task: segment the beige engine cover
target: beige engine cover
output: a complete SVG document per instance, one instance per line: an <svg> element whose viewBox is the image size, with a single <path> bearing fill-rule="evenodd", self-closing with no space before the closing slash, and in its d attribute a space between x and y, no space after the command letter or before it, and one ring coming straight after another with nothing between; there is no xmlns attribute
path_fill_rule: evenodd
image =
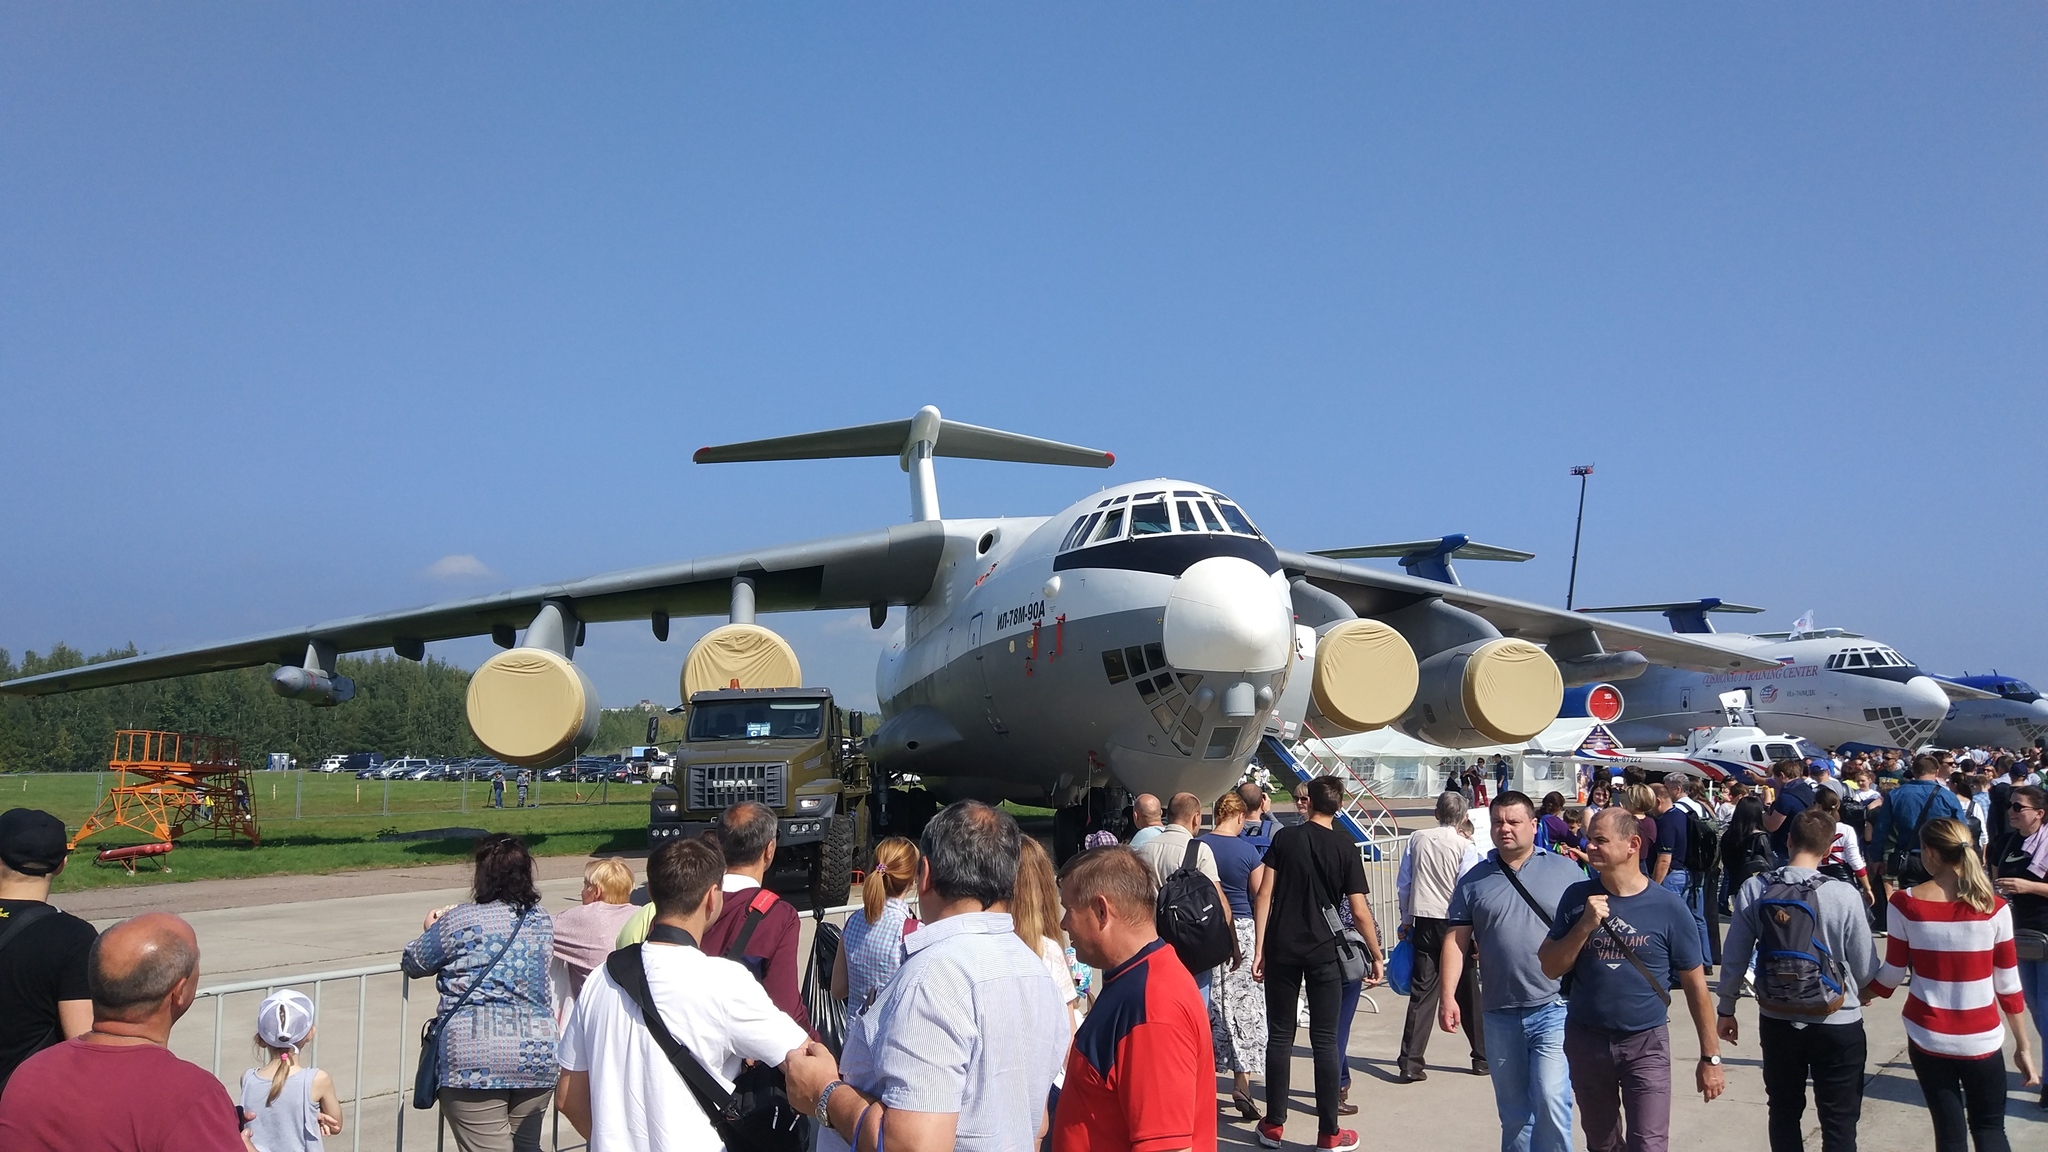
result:
<svg viewBox="0 0 2048 1152"><path fill-rule="evenodd" d="M1394 628L1375 619L1352 619L1335 624L1316 639L1311 702L1317 712L1342 731L1360 732L1382 727L1401 717L1410 707L1418 688L1418 662L1412 647Z"/></svg>
<svg viewBox="0 0 2048 1152"><path fill-rule="evenodd" d="M1539 647L1522 639L1498 638L1464 645L1432 655L1422 662L1420 686L1414 704L1399 726L1414 738L1448 747L1465 748L1522 742L1542 732L1556 717L1562 701L1563 682L1555 662Z"/></svg>
<svg viewBox="0 0 2048 1152"><path fill-rule="evenodd" d="M500 652L489 659L471 675L465 712L475 738L498 759L522 767L545 767L568 760L589 746L597 731L600 710L597 696L585 674L571 661L552 650L522 647Z"/></svg>
<svg viewBox="0 0 2048 1152"><path fill-rule="evenodd" d="M751 689L802 687L802 676L797 656L789 644L771 629L755 624L728 623L709 632L692 647L681 673L681 694L685 702L696 692L742 688Z"/></svg>

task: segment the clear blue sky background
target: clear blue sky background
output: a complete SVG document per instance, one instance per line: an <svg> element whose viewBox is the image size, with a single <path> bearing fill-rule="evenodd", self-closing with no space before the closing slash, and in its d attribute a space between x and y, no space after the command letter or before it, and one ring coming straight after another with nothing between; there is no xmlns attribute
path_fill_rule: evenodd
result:
<svg viewBox="0 0 2048 1152"><path fill-rule="evenodd" d="M2001 668L2048 681L2042 383L2048 360L2048 17L2039 5L1551 6L9 5L0 11L0 450L0 647L165 648L460 594L870 526L906 516L905 482L891 460L693 467L697 445L906 416L916 408L1114 450L1113 480L1176 474L1229 491L1285 546L1317 548L1460 531L1541 554L1526 566L1466 565L1468 583L1561 604L1579 463L1596 462L1580 576L1581 603L1717 595L1880 635L1936 670ZM1046 514L1101 483L1105 473L943 460L943 504L952 515ZM683 648L707 623L658 646L639 625L596 628L584 659L608 702L673 701ZM818 681L871 703L875 639L860 616L779 618ZM446 555L474 555L489 574L435 579L427 569ZM442 646L466 664L488 647Z"/></svg>

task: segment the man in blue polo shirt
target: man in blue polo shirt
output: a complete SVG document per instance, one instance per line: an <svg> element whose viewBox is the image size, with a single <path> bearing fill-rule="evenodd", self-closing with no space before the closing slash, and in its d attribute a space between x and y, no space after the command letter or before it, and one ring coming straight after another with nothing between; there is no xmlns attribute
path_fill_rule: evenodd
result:
<svg viewBox="0 0 2048 1152"><path fill-rule="evenodd" d="M1566 892L1586 875L1573 861L1534 846L1537 816L1532 800L1520 791L1504 791L1493 800L1490 810L1494 852L1459 878L1444 922L1449 928L1442 949L1443 988L1438 1012L1440 1028L1453 1033L1461 1024L1457 993L1466 958L1476 944L1485 979L1480 987L1486 1052L1502 1130L1502 1152L1571 1152L1572 1094L1563 1046L1566 1013L1558 980L1545 975L1537 956Z"/></svg>
<svg viewBox="0 0 2048 1152"><path fill-rule="evenodd" d="M1570 887L1561 902L1553 926L1538 955L1545 976L1573 975L1565 1031L1565 1051L1589 1152L1623 1152L1624 1148L1664 1148L1668 1139L1672 1096L1673 1062L1668 989L1682 986L1700 1043L1694 1086L1710 1102L1725 1090L1713 1002L1706 981L1703 956L1691 912L1677 895L1652 882L1639 865L1643 844L1636 816L1621 809L1606 809L1588 827L1587 856L1599 875Z"/></svg>
<svg viewBox="0 0 2048 1152"><path fill-rule="evenodd" d="M1191 975L1155 932L1153 870L1128 848L1106 847L1083 852L1063 869L1060 885L1062 924L1080 960L1104 972L1102 987L1086 1019L1074 1036L1052 1127L1052 1152L1171 1152L1216 1148L1215 1066L1207 1009Z"/></svg>

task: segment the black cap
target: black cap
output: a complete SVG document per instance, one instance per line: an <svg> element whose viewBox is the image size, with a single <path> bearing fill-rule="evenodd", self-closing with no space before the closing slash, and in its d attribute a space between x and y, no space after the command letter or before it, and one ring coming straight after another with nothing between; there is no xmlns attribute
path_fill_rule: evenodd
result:
<svg viewBox="0 0 2048 1152"><path fill-rule="evenodd" d="M68 853L66 827L58 818L46 812L25 808L14 808L0 814L0 862L13 871L30 876L47 876L55 873L65 860Z"/></svg>

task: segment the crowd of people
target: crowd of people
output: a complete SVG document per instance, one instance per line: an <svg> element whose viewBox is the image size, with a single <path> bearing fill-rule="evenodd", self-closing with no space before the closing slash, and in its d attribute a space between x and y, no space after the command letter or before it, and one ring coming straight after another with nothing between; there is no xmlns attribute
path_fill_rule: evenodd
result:
<svg viewBox="0 0 2048 1152"><path fill-rule="evenodd" d="M1214 799L1137 797L1130 844L1099 836L1061 867L1001 809L966 800L940 811L919 838L879 841L827 977L845 1024L821 1034L805 1007L797 910L765 888L779 821L763 804L735 804L705 837L664 843L648 859L642 888L623 860L591 861L577 905L553 916L541 908L533 856L516 836L487 835L475 847L470 900L431 911L402 957L408 975L435 979L440 999L419 1083L465 1152L537 1151L551 1106L599 1151L714 1148L925 1149L1179 1150L1215 1147L1226 1109L1267 1148L1287 1143L1296 1036L1307 1023L1317 1149L1357 1148L1347 1053L1356 1004L1387 972L1359 846L1337 826L1345 785L1327 775L1294 788L1299 823L1283 824L1254 783ZM2038 1085L2043 995L2048 992L2048 798L2036 755L1781 762L1763 788L1625 775L1576 802L1515 792L1504 778L1461 779L1402 848L1396 888L1410 1002L1394 1067L1400 1084L1425 1080L1431 1033L1464 1034L1473 1074L1490 1078L1505 1152L1566 1152L1576 1118L1592 1152L1664 1148L1679 1065L1707 1102L1724 1093L1723 1053L1747 1040L1760 1052L1770 1148L1799 1150L1810 1097L1826 1152L1855 1148L1869 1054L1863 1012L1903 988L1905 1032L1939 1152L2005 1149L2006 1043L2026 1084ZM230 1094L211 1074L170 1054L168 1034L197 993L198 941L179 917L152 912L99 932L47 904L65 857L64 827L44 812L0 813L0 1148L301 1151L343 1131L333 1079L304 1060L317 1009L295 990L273 991L256 1010L253 1063ZM1207 920L1226 950L1195 959L1188 917ZM1746 1037L1735 1013L1741 998L1755 998L1756 1035ZM1690 1023L1697 1059L1673 1035L1674 1008Z"/></svg>

